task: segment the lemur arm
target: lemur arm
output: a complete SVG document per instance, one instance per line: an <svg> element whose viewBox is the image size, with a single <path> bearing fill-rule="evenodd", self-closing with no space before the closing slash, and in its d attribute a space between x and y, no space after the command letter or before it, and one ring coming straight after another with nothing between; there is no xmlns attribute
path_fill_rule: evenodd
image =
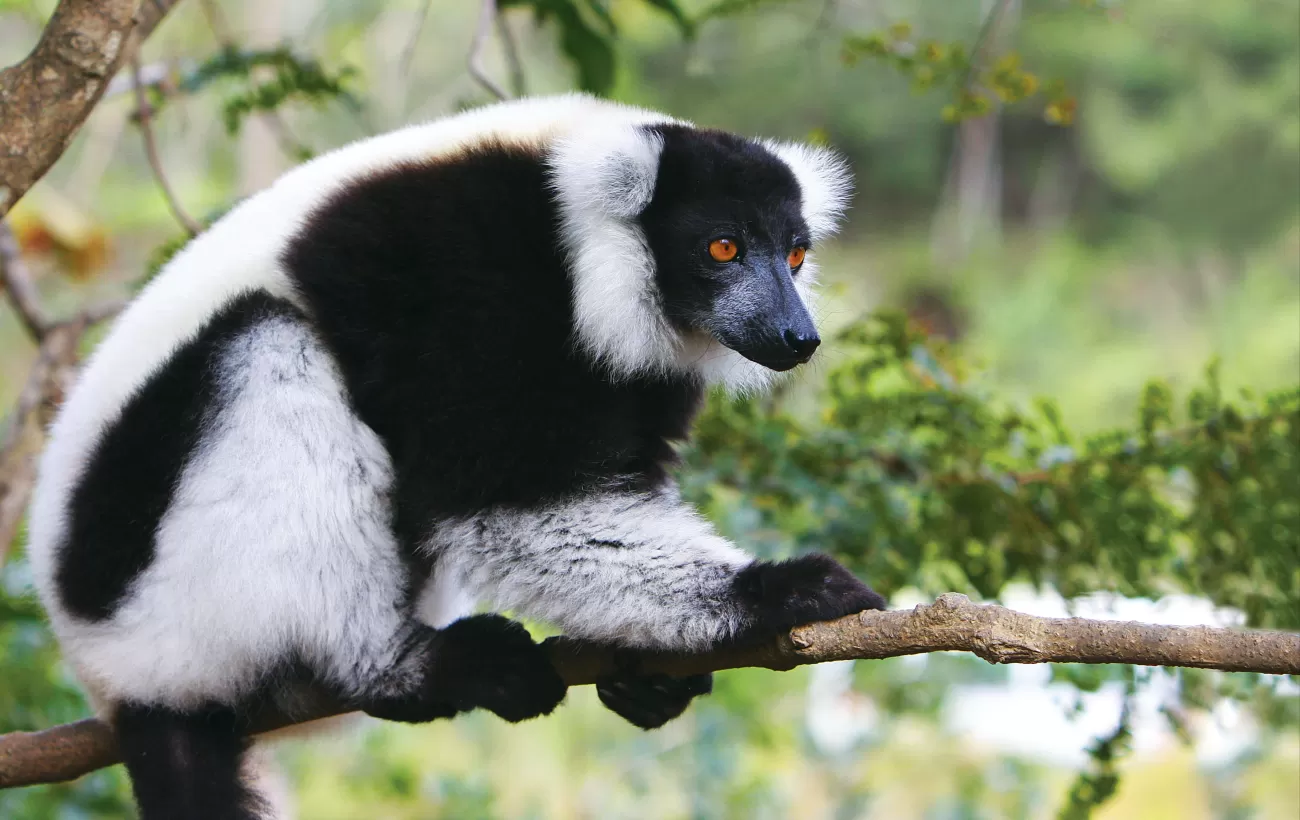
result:
<svg viewBox="0 0 1300 820"><path fill-rule="evenodd" d="M478 595L501 608L557 624L572 636L630 648L700 650L721 642L759 640L799 624L884 607L884 600L835 561L821 554L780 562L757 561L718 535L670 489L654 493L611 492L537 510L496 509L468 518L440 523L432 540L437 573L448 572Z"/></svg>

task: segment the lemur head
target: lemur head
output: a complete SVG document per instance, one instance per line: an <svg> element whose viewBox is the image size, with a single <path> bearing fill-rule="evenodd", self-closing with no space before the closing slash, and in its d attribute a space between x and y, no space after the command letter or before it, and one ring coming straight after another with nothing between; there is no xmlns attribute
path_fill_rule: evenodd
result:
<svg viewBox="0 0 1300 820"><path fill-rule="evenodd" d="M762 387L774 372L786 371L809 360L821 342L808 305L815 268L810 249L833 232L851 185L846 167L835 155L822 149L754 140L674 122L595 127L561 142L549 160L564 218L563 233L573 275L578 342L617 377L649 372L686 372L742 390Z"/></svg>

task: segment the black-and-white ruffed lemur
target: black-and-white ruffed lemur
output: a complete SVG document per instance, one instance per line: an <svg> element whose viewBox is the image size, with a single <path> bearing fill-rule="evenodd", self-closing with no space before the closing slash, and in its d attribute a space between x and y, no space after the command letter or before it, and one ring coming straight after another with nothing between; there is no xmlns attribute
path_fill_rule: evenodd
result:
<svg viewBox="0 0 1300 820"><path fill-rule="evenodd" d="M468 615L476 601L556 624L570 635L616 647L703 650L720 643L762 640L798 624L885 606L882 598L825 555L758 562L718 535L681 500L667 471L709 384L750 391L811 358L820 341L807 305L815 268L810 248L833 232L852 183L844 163L822 148L747 139L633 108L574 94L502 103L358 142L307 162L240 204L176 255L122 314L88 362L53 423L31 512L30 552L38 587L64 652L101 714L113 723L145 819L263 817L264 803L245 777L245 715L256 705L292 710L303 685L321 688L375 717L418 723L483 707L512 722L551 712L566 694L564 683L522 625L495 614ZM604 705L641 727L658 727L711 687L707 676L675 681L624 676L597 687Z"/></svg>

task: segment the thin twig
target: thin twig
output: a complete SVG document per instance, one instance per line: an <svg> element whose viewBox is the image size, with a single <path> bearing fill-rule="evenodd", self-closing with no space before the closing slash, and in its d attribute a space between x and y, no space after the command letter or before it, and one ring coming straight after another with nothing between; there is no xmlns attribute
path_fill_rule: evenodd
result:
<svg viewBox="0 0 1300 820"><path fill-rule="evenodd" d="M511 81L511 91L515 97L521 97L526 95L526 79L516 40L504 12L498 9L495 15L495 23L497 36L501 40L506 59Z"/></svg>
<svg viewBox="0 0 1300 820"><path fill-rule="evenodd" d="M32 338L39 343L49 330L50 322L41 305L34 281L22 257L21 249L11 227L6 220L0 219L0 280L17 315Z"/></svg>
<svg viewBox="0 0 1300 820"><path fill-rule="evenodd" d="M310 153L310 149L291 132L278 109L258 112L256 116L270 128L282 153L297 160L305 153ZM237 51L239 47L231 27L218 5L212 0L200 0L199 6L209 29L220 46L227 51Z"/></svg>
<svg viewBox="0 0 1300 820"><path fill-rule="evenodd" d="M127 299L111 299L93 304L81 311L77 318L85 322L90 326L113 317L124 310L128 303Z"/></svg>
<svg viewBox="0 0 1300 820"><path fill-rule="evenodd" d="M199 0L200 11L203 15L208 26L218 40L223 46L233 44L234 38L230 26L221 10L213 0Z"/></svg>
<svg viewBox="0 0 1300 820"><path fill-rule="evenodd" d="M177 198L163 170L151 124L150 105L147 98L144 87L140 81L140 63L138 55L133 55L130 67L137 108L137 120L143 139L146 155L157 184L175 218L192 237L201 232L202 228L185 210Z"/></svg>
<svg viewBox="0 0 1300 820"><path fill-rule="evenodd" d="M36 458L42 444L46 419L40 416L40 412L59 403L76 365L79 344L87 329L96 322L111 315L121 303L104 303L69 320L50 325L41 340L38 355L9 419L9 427L0 446L0 568L4 564L35 484Z"/></svg>
<svg viewBox="0 0 1300 820"><path fill-rule="evenodd" d="M994 0L994 5L983 22L971 49L970 57L966 69L958 86L962 91L968 91L984 56L983 52L991 39L1004 12L1013 0Z"/></svg>
<svg viewBox="0 0 1300 820"><path fill-rule="evenodd" d="M76 359L78 343L88 327L117 313L125 304L117 300L95 304L71 319L55 322L48 317L42 306L32 278L21 256L21 250L9 224L0 218L0 279L17 314L38 346L37 356L8 420L8 426L0 442L0 568L4 565L35 482L35 457L40 448L44 425L35 416L43 406L56 404Z"/></svg>
<svg viewBox="0 0 1300 820"><path fill-rule="evenodd" d="M555 667L568 686L590 684L617 673L662 674L677 677L742 667L788 670L800 665L851 659L876 659L948 650L969 651L992 663L1122 663L1203 668L1283 674L1300 674L1300 634L1204 627L1161 626L1130 622L1038 617L995 606L973 604L963 595L945 594L934 603L909 610L859 613L834 621L798 627L768 643L750 647L736 647L689 655L648 652L635 656L563 638L546 641ZM112 728L97 719L89 719L37 732L18 732L0 736L0 789L68 780L120 761ZM350 707L323 696L293 718L272 710L247 715L249 733L262 733L347 712Z"/></svg>
<svg viewBox="0 0 1300 820"><path fill-rule="evenodd" d="M512 97L487 74L482 64L483 54L492 32L494 20L496 16L496 0L485 0L482 4L477 27L468 57L468 70L472 77L500 100L507 100Z"/></svg>
<svg viewBox="0 0 1300 820"><path fill-rule="evenodd" d="M171 84L173 75L177 70L177 66L168 61L156 61L151 63L143 64L139 72L140 82L147 89L162 89ZM135 84L134 76L125 76L119 73L109 84L101 100L106 100L127 93L133 93Z"/></svg>
<svg viewBox="0 0 1300 820"><path fill-rule="evenodd" d="M405 77L409 75L410 66L433 0L425 0L421 8L414 27L401 55L399 63L401 76Z"/></svg>

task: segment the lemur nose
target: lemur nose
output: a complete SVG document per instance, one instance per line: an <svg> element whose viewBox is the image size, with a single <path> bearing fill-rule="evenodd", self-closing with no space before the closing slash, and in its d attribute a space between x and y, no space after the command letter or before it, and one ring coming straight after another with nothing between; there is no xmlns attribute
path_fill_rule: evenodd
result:
<svg viewBox="0 0 1300 820"><path fill-rule="evenodd" d="M788 328L784 333L784 339L787 345L796 355L805 360L811 357L820 344L820 338L815 332L808 334Z"/></svg>

